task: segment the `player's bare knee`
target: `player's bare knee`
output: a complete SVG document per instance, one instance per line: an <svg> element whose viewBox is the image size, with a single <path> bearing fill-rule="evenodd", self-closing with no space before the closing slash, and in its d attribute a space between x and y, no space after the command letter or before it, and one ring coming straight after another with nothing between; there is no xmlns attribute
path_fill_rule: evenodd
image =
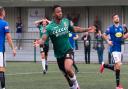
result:
<svg viewBox="0 0 128 89"><path fill-rule="evenodd" d="M69 72L71 71L71 67L67 65L66 64L65 69L68 73Z"/></svg>
<svg viewBox="0 0 128 89"><path fill-rule="evenodd" d="M65 65L65 70L68 75L72 75L73 73L73 71L71 65Z"/></svg>
<svg viewBox="0 0 128 89"><path fill-rule="evenodd" d="M72 67L73 61L69 59L68 58L65 62L65 69L68 71L72 70Z"/></svg>
<svg viewBox="0 0 128 89"><path fill-rule="evenodd" d="M115 69L119 69L120 71L121 63L119 62L115 64Z"/></svg>

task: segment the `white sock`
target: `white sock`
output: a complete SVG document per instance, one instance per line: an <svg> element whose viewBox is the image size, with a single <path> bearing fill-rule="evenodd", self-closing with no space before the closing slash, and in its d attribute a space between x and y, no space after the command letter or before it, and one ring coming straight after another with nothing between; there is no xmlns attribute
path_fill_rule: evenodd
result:
<svg viewBox="0 0 128 89"><path fill-rule="evenodd" d="M42 65L44 71L45 69L45 59L42 59Z"/></svg>
<svg viewBox="0 0 128 89"><path fill-rule="evenodd" d="M102 65L104 65L104 62L102 62Z"/></svg>
<svg viewBox="0 0 128 89"><path fill-rule="evenodd" d="M70 89L74 89L74 84L71 88L70 86Z"/></svg>
<svg viewBox="0 0 128 89"><path fill-rule="evenodd" d="M74 83L72 84L76 87L79 87L79 85L76 78L75 73L74 76L71 78L69 79Z"/></svg>
<svg viewBox="0 0 128 89"><path fill-rule="evenodd" d="M6 88L1 88L4 89Z"/></svg>
<svg viewBox="0 0 128 89"><path fill-rule="evenodd" d="M76 82L76 77L74 73L74 76L71 78L70 76L70 80L74 82L75 80Z"/></svg>

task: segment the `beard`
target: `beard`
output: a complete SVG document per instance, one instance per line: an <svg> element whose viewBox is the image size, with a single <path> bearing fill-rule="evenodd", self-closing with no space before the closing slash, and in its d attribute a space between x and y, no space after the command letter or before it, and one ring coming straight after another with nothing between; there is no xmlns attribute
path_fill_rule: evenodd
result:
<svg viewBox="0 0 128 89"><path fill-rule="evenodd" d="M58 16L57 18L56 16L56 19L61 20L62 18L62 16Z"/></svg>
<svg viewBox="0 0 128 89"><path fill-rule="evenodd" d="M118 21L114 21L115 24L118 24L120 22Z"/></svg>

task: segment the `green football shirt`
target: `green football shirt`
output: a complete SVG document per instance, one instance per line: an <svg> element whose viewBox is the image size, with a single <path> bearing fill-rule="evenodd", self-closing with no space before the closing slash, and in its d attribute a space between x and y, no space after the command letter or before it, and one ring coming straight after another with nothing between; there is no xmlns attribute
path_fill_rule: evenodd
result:
<svg viewBox="0 0 128 89"><path fill-rule="evenodd" d="M51 40L53 44L54 53L56 58L60 58L64 56L69 49L73 49L72 48L69 41L69 31L72 31L73 29L74 28L70 25L70 21L68 19L64 18L63 18L58 25L55 21L56 20L52 20L52 21L48 26L47 24L46 30L46 34L49 38L50 37Z"/></svg>
<svg viewBox="0 0 128 89"><path fill-rule="evenodd" d="M46 28L41 25L38 26L39 30L39 35L41 39L43 37L41 36L45 33L46 29ZM49 45L49 40L48 38L45 42L46 45Z"/></svg>

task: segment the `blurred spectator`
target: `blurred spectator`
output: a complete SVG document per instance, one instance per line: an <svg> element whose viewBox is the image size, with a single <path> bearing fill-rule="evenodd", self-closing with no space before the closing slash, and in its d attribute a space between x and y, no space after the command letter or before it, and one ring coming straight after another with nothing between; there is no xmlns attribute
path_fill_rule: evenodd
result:
<svg viewBox="0 0 128 89"><path fill-rule="evenodd" d="M75 50L78 50L78 40L79 39L75 40ZM79 38L78 34L76 32L76 36Z"/></svg>
<svg viewBox="0 0 128 89"><path fill-rule="evenodd" d="M103 61L103 57L104 47L103 38L100 30L97 30L99 31L95 33L95 38L96 42L95 40L94 43L93 47L96 51L97 49L98 59L100 65Z"/></svg>
<svg viewBox="0 0 128 89"><path fill-rule="evenodd" d="M72 20L74 24L74 26L78 26L79 18L80 18L80 14L73 14L73 16Z"/></svg>
<svg viewBox="0 0 128 89"><path fill-rule="evenodd" d="M101 22L98 17L99 16L95 16L94 25L94 27L95 25L97 29L96 30L97 33L99 29L100 30L102 31L101 28Z"/></svg>
<svg viewBox="0 0 128 89"><path fill-rule="evenodd" d="M68 20L72 21L72 18L70 14L67 14L67 16Z"/></svg>
<svg viewBox="0 0 128 89"><path fill-rule="evenodd" d="M16 27L16 49L22 49L22 37L23 25L21 19L21 17L19 17L17 18Z"/></svg>
<svg viewBox="0 0 128 89"><path fill-rule="evenodd" d="M123 61L123 56L125 48L125 40L124 39L122 40L121 51L122 56L121 60ZM123 24L124 32L125 35L128 31L126 24Z"/></svg>
<svg viewBox="0 0 128 89"><path fill-rule="evenodd" d="M80 18L80 14L76 13L74 14L73 15L72 21L74 24L74 26L78 26L79 18ZM75 46L76 48L74 49L78 50L78 40L75 40ZM78 37L78 34L77 35Z"/></svg>
<svg viewBox="0 0 128 89"><path fill-rule="evenodd" d="M128 29L125 23L124 25L123 23L124 33L125 35L128 31Z"/></svg>
<svg viewBox="0 0 128 89"><path fill-rule="evenodd" d="M91 42L91 38L89 33L87 32L85 32L82 38L82 39L84 42L84 48L85 58L85 62L86 64L90 64L90 56Z"/></svg>

